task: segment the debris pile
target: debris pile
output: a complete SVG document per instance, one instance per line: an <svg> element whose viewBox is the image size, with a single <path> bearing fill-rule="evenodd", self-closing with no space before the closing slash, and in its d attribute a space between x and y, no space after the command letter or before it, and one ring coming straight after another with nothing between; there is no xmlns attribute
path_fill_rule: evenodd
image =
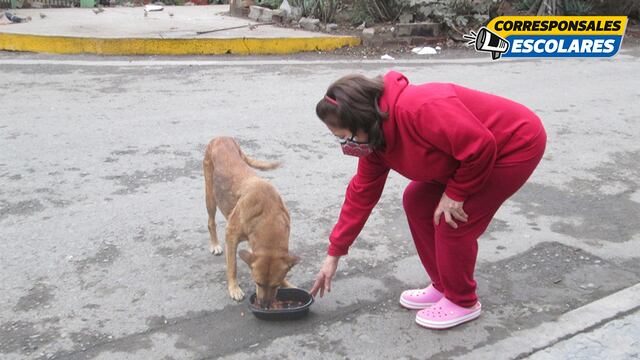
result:
<svg viewBox="0 0 640 360"><path fill-rule="evenodd" d="M9 22L14 23L23 23L31 21L33 19L29 16L25 17L20 17L9 12L5 12L4 15Z"/></svg>

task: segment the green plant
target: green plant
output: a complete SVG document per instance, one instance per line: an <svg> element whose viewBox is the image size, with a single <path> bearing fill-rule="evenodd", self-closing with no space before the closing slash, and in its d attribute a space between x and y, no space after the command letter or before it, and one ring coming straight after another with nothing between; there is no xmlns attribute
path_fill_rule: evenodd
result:
<svg viewBox="0 0 640 360"><path fill-rule="evenodd" d="M595 5L592 1L588 0L564 0L564 11L566 15L571 15L582 16L591 14L593 10Z"/></svg>
<svg viewBox="0 0 640 360"><path fill-rule="evenodd" d="M336 15L337 11L341 4L341 0L290 0L289 2L291 6L298 7L302 8L302 16L311 16L317 18L326 23L331 22Z"/></svg>
<svg viewBox="0 0 640 360"><path fill-rule="evenodd" d="M319 18L326 23L328 23L332 21L339 5L340 5L340 0L327 0L323 1L319 1L318 4Z"/></svg>
<svg viewBox="0 0 640 360"><path fill-rule="evenodd" d="M314 8L314 4L320 0L290 0L289 2L291 6L298 7L302 9L302 14L303 16L307 16L311 15L312 11L310 11Z"/></svg>
<svg viewBox="0 0 640 360"><path fill-rule="evenodd" d="M472 3L473 8L472 12L476 18L480 15L484 18L484 17L488 16L489 18L493 18L498 16L498 11L502 3L501 1L493 0L481 0L483 1L474 0ZM485 21L483 19L483 24ZM488 19L485 20L488 21Z"/></svg>
<svg viewBox="0 0 640 360"><path fill-rule="evenodd" d="M607 0L595 0L594 13L601 15L610 15L627 16L631 16L635 15L637 18L640 11L640 1L636 0L617 0L613 1Z"/></svg>
<svg viewBox="0 0 640 360"><path fill-rule="evenodd" d="M404 5L398 0L359 0L359 2L363 4L365 8L372 17L379 21L386 22L391 21L395 21L404 8Z"/></svg>
<svg viewBox="0 0 640 360"><path fill-rule="evenodd" d="M470 0L454 0L451 4L450 6L452 11L453 12L458 15L467 15L471 14L474 9L474 3Z"/></svg>
<svg viewBox="0 0 640 360"><path fill-rule="evenodd" d="M352 25L357 26L363 23L372 23L376 20L370 13L363 1L354 1L349 11L339 12L337 16L340 19L351 24Z"/></svg>
<svg viewBox="0 0 640 360"><path fill-rule="evenodd" d="M520 11L527 11L533 6L537 3L537 0L519 0L519 1L515 3L515 8Z"/></svg>
<svg viewBox="0 0 640 360"><path fill-rule="evenodd" d="M275 9L279 8L283 0L257 0L256 3L257 5L269 8L271 9Z"/></svg>

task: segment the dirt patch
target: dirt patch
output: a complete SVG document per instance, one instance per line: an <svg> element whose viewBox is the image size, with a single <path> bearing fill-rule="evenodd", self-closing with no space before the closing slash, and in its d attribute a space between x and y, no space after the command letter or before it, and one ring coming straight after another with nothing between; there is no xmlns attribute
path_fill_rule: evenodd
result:
<svg viewBox="0 0 640 360"><path fill-rule="evenodd" d="M115 181L122 188L113 193L115 195L124 195L138 192L141 188L145 188L154 184L171 182L182 177L193 177L202 170L201 160L187 160L183 167L174 167L172 166L157 168L151 171L138 171L128 174L115 175L103 177L104 179Z"/></svg>
<svg viewBox="0 0 640 360"><path fill-rule="evenodd" d="M85 273L92 267L96 266L103 267L112 265L115 261L121 254L121 250L117 246L113 244L104 244L96 253L95 255L78 261L76 263L76 268L79 273Z"/></svg>
<svg viewBox="0 0 640 360"><path fill-rule="evenodd" d="M19 298L17 304L13 307L14 311L23 311L23 312L40 309L49 304L54 298L54 291L56 287L47 284L40 280L35 283L33 287L28 290L27 294Z"/></svg>
<svg viewBox="0 0 640 360"><path fill-rule="evenodd" d="M31 200L27 200L15 202L9 202L4 200L0 200L0 219L13 215L22 216L27 216L35 214L44 210L45 206L37 199L33 199Z"/></svg>
<svg viewBox="0 0 640 360"><path fill-rule="evenodd" d="M39 349L55 341L60 336L58 324L60 319L58 317L45 319L39 322L32 322L20 320L16 321L9 321L0 325L0 353L4 354L17 353L24 355L29 355L35 352Z"/></svg>
<svg viewBox="0 0 640 360"><path fill-rule="evenodd" d="M558 217L575 216L581 218L580 224L575 224L560 219L551 225L551 231L571 236L578 239L591 239L601 241L622 242L631 240L640 230L640 224L634 220L640 218L640 204L630 199L630 195L639 189L638 179L640 179L640 151L617 153L612 156L613 161L601 165L590 170L596 179L575 179L568 184L569 191L534 183L528 183L511 199L520 205L520 212L533 221L538 215L554 216ZM610 185L617 184L616 188Z"/></svg>

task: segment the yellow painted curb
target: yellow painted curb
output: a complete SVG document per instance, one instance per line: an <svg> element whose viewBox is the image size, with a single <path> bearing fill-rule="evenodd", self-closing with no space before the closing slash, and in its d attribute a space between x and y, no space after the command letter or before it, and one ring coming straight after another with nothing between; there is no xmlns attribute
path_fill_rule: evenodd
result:
<svg viewBox="0 0 640 360"><path fill-rule="evenodd" d="M51 36L0 33L0 50L50 53L57 54L82 54L80 53L107 55L185 55L248 54L286 54L309 51L325 51L332 50L346 46L356 46L360 44L360 38L348 36L315 37L303 38L242 38L162 39L140 38L94 38Z"/></svg>

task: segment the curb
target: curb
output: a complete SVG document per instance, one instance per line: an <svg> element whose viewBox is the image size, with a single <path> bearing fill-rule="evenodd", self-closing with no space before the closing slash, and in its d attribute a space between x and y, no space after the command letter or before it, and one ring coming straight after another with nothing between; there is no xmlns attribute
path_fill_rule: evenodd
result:
<svg viewBox="0 0 640 360"><path fill-rule="evenodd" d="M36 52L58 54L87 54L110 55L209 55L232 54L248 55L257 54L289 54L310 51L326 51L333 50L346 46L355 46L360 45L361 41L359 37L343 36L288 38L233 38L225 39L215 38L193 39L162 39L140 38L95 38L31 35L7 33L0 33L0 50L11 51Z"/></svg>
<svg viewBox="0 0 640 360"><path fill-rule="evenodd" d="M581 333L590 331L621 316L637 311L640 307L640 283L632 286L568 312L560 316L557 320L545 323L533 328L515 332L509 337L496 343L475 349L455 359L492 359L499 355L499 359L522 359L562 341Z"/></svg>

